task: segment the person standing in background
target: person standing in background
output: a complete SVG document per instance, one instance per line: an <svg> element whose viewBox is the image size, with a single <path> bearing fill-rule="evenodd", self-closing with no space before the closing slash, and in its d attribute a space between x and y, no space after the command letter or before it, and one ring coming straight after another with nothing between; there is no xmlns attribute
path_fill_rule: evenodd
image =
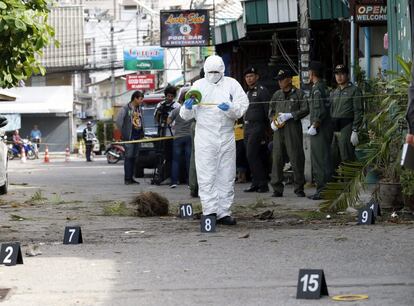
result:
<svg viewBox="0 0 414 306"><path fill-rule="evenodd" d="M92 162L91 156L93 145L93 139L96 138L96 137L92 130L92 122L90 121L87 122L87 126L83 131L83 139L85 143L86 151L85 153L87 162Z"/></svg>
<svg viewBox="0 0 414 306"><path fill-rule="evenodd" d="M255 192L264 193L269 191L268 182L268 174L266 170L266 166L264 160L262 147L265 143L266 135L266 131L269 127L268 115L269 109L270 94L266 88L258 83L259 77L257 68L251 66L246 69L244 73L245 81L248 87L247 94L249 101L249 106L244 117L244 129L245 133L244 138L248 164L250 169L252 179L252 183L249 188L244 190L244 192Z"/></svg>
<svg viewBox="0 0 414 306"><path fill-rule="evenodd" d="M175 121L175 137L173 140L173 150L171 174L171 181L170 188L176 188L180 174L180 161L183 153L185 158L185 167L186 171L185 175L188 181L189 168L190 166L191 151L192 149L191 130L192 120L186 121L180 117L179 113L181 108L179 107L173 110L168 117L167 122L170 126Z"/></svg>
<svg viewBox="0 0 414 306"><path fill-rule="evenodd" d="M141 105L145 95L140 91L135 91L131 97L131 101L121 108L116 119L116 123L122 134L122 141L132 141L141 139L144 137L144 133L142 119ZM139 184L139 182L133 179L136 159L139 153L140 143L128 143L124 144L125 148L124 177L124 183L127 185L134 184Z"/></svg>
<svg viewBox="0 0 414 306"><path fill-rule="evenodd" d="M332 124L330 118L330 108L328 102L328 90L326 85L321 78L322 74L322 63L314 61L310 63L310 79L312 86L309 99L310 117L310 121L311 125L306 133L310 136L311 148L311 161L313 177L316 184L316 190L315 194L308 197L313 200L318 200L322 199L321 194L326 184L330 180L332 171L331 166L331 163Z"/></svg>
<svg viewBox="0 0 414 306"><path fill-rule="evenodd" d="M40 130L38 129L38 125L34 125L32 130L30 134L30 138L32 142L33 144L34 142L35 152L36 158L40 158L38 156L39 149L39 146L41 142L42 135Z"/></svg>
<svg viewBox="0 0 414 306"><path fill-rule="evenodd" d="M294 176L294 192L299 197L305 197L304 188L305 181L304 172L305 158L303 146L303 136L301 120L309 114L309 109L307 101L304 98L303 92L292 84L292 77L289 71L279 70L276 79L281 90L276 91L271 100L269 107L269 117L271 121L271 127L274 132L273 137L273 159L271 184L274 191L272 197L282 197L284 189L284 175L283 170L285 163L284 153L286 152L289 158L292 168Z"/></svg>
<svg viewBox="0 0 414 306"><path fill-rule="evenodd" d="M363 114L362 93L359 88L349 81L349 71L347 67L343 65L337 65L334 70L336 82L337 82L338 86L331 94L331 112L334 134L332 147L333 161L333 168L335 169L339 166L340 162L349 161L353 161L356 159L355 152L355 147L359 144L358 132L362 124Z"/></svg>

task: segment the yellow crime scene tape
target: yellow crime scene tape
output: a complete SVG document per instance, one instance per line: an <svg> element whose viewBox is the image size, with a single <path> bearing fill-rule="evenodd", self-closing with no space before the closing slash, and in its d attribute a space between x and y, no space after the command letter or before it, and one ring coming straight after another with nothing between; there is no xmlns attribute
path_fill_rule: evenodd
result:
<svg viewBox="0 0 414 306"><path fill-rule="evenodd" d="M130 144L139 143L154 142L158 141L167 140L178 138L179 137L169 136L165 136L163 137L145 138L143 139L128 141L113 142L112 144Z"/></svg>

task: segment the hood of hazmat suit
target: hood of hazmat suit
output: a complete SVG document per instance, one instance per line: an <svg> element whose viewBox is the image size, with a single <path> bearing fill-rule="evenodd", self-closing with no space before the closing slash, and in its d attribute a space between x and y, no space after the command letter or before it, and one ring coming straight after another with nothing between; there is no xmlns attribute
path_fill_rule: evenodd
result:
<svg viewBox="0 0 414 306"><path fill-rule="evenodd" d="M196 119L195 144L196 168L199 187L199 194L205 215L216 213L219 219L231 214L230 208L234 198L234 185L236 170L236 154L234 132L234 124L237 119L243 116L249 105L248 98L240 84L235 79L224 76L225 67L222 58L215 55L207 58L204 65L205 78L196 81L191 88L201 92L202 97L199 105L194 105L191 110L181 107L180 116L185 120ZM230 106L227 111L223 111L216 106L224 102Z"/></svg>
<svg viewBox="0 0 414 306"><path fill-rule="evenodd" d="M212 84L216 84L223 79L225 70L225 66L223 61L222 58L216 55L214 55L207 58L204 64L205 78Z"/></svg>

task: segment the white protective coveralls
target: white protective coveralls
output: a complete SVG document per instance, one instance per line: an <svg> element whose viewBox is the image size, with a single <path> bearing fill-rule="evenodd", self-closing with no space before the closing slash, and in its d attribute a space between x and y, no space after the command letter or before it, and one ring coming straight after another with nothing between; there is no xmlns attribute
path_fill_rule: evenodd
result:
<svg viewBox="0 0 414 306"><path fill-rule="evenodd" d="M243 116L249 105L248 98L240 84L235 79L224 76L225 67L221 57L214 55L207 58L204 65L205 77L195 82L191 89L199 90L202 95L201 103L211 103L219 105L224 102L230 106L226 112L213 105L194 105L191 110L181 106L180 115L184 120L196 119L195 137L195 160L197 176L199 187L199 193L204 215L216 213L218 220L231 214L230 208L233 203L234 195L234 186L236 171L236 150L234 132L234 126L235 120ZM220 77L208 73L213 71L219 72Z"/></svg>

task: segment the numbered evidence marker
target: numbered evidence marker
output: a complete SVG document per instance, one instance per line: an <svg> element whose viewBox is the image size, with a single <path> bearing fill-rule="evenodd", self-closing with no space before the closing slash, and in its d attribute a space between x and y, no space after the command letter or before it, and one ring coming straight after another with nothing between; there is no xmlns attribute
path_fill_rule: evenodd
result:
<svg viewBox="0 0 414 306"><path fill-rule="evenodd" d="M76 244L83 243L82 235L80 226L66 226L65 229L64 235L64 239L63 244Z"/></svg>
<svg viewBox="0 0 414 306"><path fill-rule="evenodd" d="M371 200L367 205L367 207L371 209L373 211L375 219L377 216L381 216L381 211L379 203L375 199L371 199Z"/></svg>
<svg viewBox="0 0 414 306"><path fill-rule="evenodd" d="M179 209L180 211L180 218L189 218L193 217L193 211L192 204L181 204Z"/></svg>
<svg viewBox="0 0 414 306"><path fill-rule="evenodd" d="M375 218L373 210L372 211L370 207L367 207L359 209L358 218L358 225L366 225L375 224Z"/></svg>
<svg viewBox="0 0 414 306"><path fill-rule="evenodd" d="M329 296L326 282L323 270L313 269L300 269L298 282L297 289L297 294L296 299L318 299L324 295Z"/></svg>
<svg viewBox="0 0 414 306"><path fill-rule="evenodd" d="M215 232L216 230L216 218L215 216L207 215L208 216L202 215L200 225L201 223L201 231L202 233L206 233Z"/></svg>
<svg viewBox="0 0 414 306"><path fill-rule="evenodd" d="M3 244L1 245L0 254L0 264L3 264L7 266L12 266L18 264L23 264L22 254L19 241L14 243L9 243Z"/></svg>

